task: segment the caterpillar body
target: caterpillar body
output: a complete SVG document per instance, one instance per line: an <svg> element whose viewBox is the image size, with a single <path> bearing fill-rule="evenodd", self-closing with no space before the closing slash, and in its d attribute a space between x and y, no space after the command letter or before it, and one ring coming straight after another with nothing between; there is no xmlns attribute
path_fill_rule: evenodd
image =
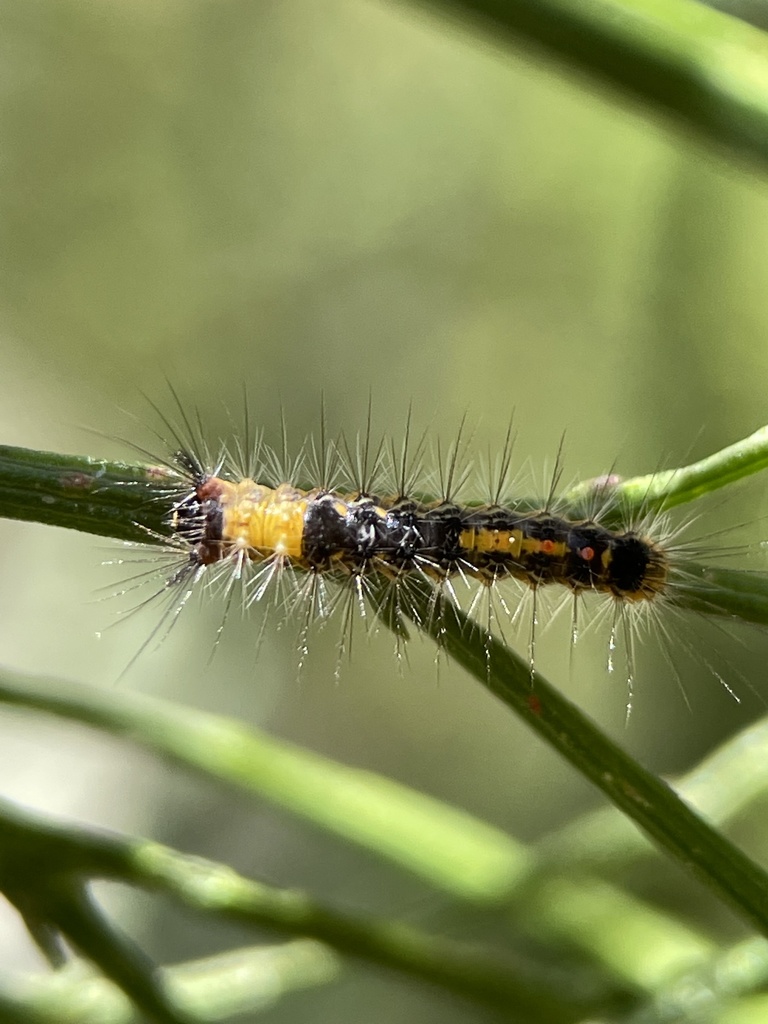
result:
<svg viewBox="0 0 768 1024"><path fill-rule="evenodd" d="M619 478L609 474L579 488L579 500L558 498L559 454L546 499L517 497L509 473L512 447L509 430L500 455L489 467L486 502L464 502L461 496L478 460L471 446L460 435L442 459L439 448L430 486L420 489L425 438L410 456L410 420L401 449L381 443L371 457L370 424L352 452L345 441L326 442L323 416L319 446L307 441L296 459L289 458L285 434L280 455L261 440L250 443L247 415L243 440L212 458L198 420L192 423L177 400L182 429L155 407L165 425L162 500L165 530L148 538L155 549L152 569L126 582L123 593L159 577L161 584L139 607L165 596L168 606L146 642L164 637L200 583L226 592L222 628L237 595L244 610L263 602L277 608L283 619L298 619L300 663L306 653L309 625L328 621L340 605L345 611L338 654L343 654L355 618L365 619L369 630L383 621L393 629L398 656L408 628L398 628L405 617L424 626L424 612L415 595L429 589L429 617L439 620L448 605L466 610L488 635L505 631L504 622L529 623L528 656L533 673L536 631L545 607L555 616L564 603L571 601L571 644L581 635L581 609L589 602L591 615L609 622L608 670L614 670L616 649L622 647L630 712L634 682L634 638L639 630L655 632L680 686L671 646L670 618L681 619L684 644L683 604L694 605L698 612L723 614L716 604L717 586L697 562L745 551L737 547L718 553L708 536L684 541L689 523L676 527L656 499L624 510ZM725 660L716 646L697 638L686 645L730 694L735 695L719 666ZM539 604L545 594L556 603Z"/></svg>
<svg viewBox="0 0 768 1024"><path fill-rule="evenodd" d="M246 563L280 563L281 567L344 578L364 577L375 573L395 582L413 573L440 582L459 576L493 584L509 577L533 587L560 583L575 592L603 593L625 602L650 601L663 592L670 573L669 558L661 545L633 530L612 530L589 519L572 521L547 511L531 512L503 506L467 507L446 500L425 504L403 496L385 497L362 493L349 494L318 488L306 491L285 483L273 488L249 478L232 481L195 470L193 491L174 507L169 521L175 535L189 543L189 562L184 571L195 575L200 568L223 562L235 565L238 574ZM179 464L190 466L188 453L179 453Z"/></svg>

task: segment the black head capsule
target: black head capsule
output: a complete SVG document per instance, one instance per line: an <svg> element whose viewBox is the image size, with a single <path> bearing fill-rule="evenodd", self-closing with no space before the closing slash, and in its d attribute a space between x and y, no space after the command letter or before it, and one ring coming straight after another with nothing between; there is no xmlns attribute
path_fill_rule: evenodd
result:
<svg viewBox="0 0 768 1024"><path fill-rule="evenodd" d="M652 600L663 591L667 582L669 571L668 558L658 546L649 540L633 533L629 533L614 537L610 546L610 561L608 565L606 581L609 589L618 597L631 601Z"/></svg>

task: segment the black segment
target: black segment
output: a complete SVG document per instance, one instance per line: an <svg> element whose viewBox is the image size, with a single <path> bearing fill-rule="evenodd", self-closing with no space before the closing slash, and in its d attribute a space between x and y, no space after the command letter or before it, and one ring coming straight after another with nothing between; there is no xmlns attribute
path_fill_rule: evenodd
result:
<svg viewBox="0 0 768 1024"><path fill-rule="evenodd" d="M629 533L612 538L612 556L606 581L613 592L620 596L626 593L642 592L653 583L653 577L648 573L653 564L654 550L650 544L639 536Z"/></svg>
<svg viewBox="0 0 768 1024"><path fill-rule="evenodd" d="M576 591L593 590L613 593L616 597L652 598L666 580L667 562L659 548L634 533L617 533L591 522L574 522L546 513L520 513L504 508L468 510L450 503L426 508L413 501L401 501L385 510L375 507L374 500L364 498L349 502L328 492L309 503L304 523L303 550L307 566L321 570L335 568L357 573L374 569L399 575L417 568L443 578L462 572L491 581L511 576L533 586L560 583ZM479 550L480 545L462 547L462 534L473 528L477 537L494 530L511 542L506 549ZM528 549L514 557L512 538L519 535Z"/></svg>

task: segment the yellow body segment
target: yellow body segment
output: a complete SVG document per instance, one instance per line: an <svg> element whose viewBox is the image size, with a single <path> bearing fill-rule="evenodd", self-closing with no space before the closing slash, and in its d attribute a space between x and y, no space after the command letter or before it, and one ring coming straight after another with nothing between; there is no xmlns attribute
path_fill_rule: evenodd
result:
<svg viewBox="0 0 768 1024"><path fill-rule="evenodd" d="M492 528L472 527L461 532L459 542L466 551L478 554L500 553L518 560L522 555L543 553L553 558L564 558L568 553L568 545L564 542L543 541L537 538L525 537L521 529L503 530Z"/></svg>
<svg viewBox="0 0 768 1024"><path fill-rule="evenodd" d="M228 483L221 497L223 513L222 542L230 547L246 549L251 560L256 553L265 559L274 555L287 558L296 563L301 564L304 519L308 501L307 493L285 484L273 489L246 478L236 483Z"/></svg>
<svg viewBox="0 0 768 1024"><path fill-rule="evenodd" d="M518 558L522 549L523 537L521 530L504 530L472 527L461 532L459 539L460 546L466 550L480 553L501 552L514 558Z"/></svg>
<svg viewBox="0 0 768 1024"><path fill-rule="evenodd" d="M543 540L536 538L526 538L523 542L522 547L522 551L527 554L544 554L554 559L564 559L569 552L568 546L564 541L556 542L549 540Z"/></svg>

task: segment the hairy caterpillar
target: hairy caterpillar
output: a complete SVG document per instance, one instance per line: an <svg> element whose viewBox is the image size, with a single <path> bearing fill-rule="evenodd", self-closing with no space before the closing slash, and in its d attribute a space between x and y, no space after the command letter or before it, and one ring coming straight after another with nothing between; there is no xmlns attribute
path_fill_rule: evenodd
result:
<svg viewBox="0 0 768 1024"><path fill-rule="evenodd" d="M341 604L344 617L341 649L353 617L394 625L398 652L403 632L397 626L405 612L418 621L412 596L417 586L431 587L430 617L439 619L447 603L466 606L476 618L484 604L488 636L502 621L520 622L522 608L530 608L528 651L533 670L538 594L558 593L571 604L571 640L576 643L584 601L599 602L598 614L610 618L609 669L620 637L625 648L630 710L634 672L634 635L638 628L654 621L663 640L667 635L667 615L680 612L679 592L695 590L699 611L708 612L715 585L693 567L695 559L714 554L706 538L685 543L667 514L642 507L626 516L612 474L594 481L577 503L556 497L560 458L544 500L517 496L510 480L511 432L507 433L484 503L464 503L461 494L473 468L472 445L458 440L438 462L436 496L429 497L416 485L424 458L425 437L410 455L410 425L400 449L383 443L372 447L370 424L353 451L344 440L326 441L324 419L319 444L305 443L297 459L288 459L285 438L281 455L262 441L245 440L213 459L204 443L199 423L192 424L178 402L183 430L162 416L172 440L166 460L165 519L168 535L154 535L149 539L162 545L161 586L149 599L165 595L169 606L151 636L164 635L199 583L219 584L226 594L225 617L236 595L246 610L271 598L285 617L296 615L300 622L300 651L306 651L306 636L312 621L326 621ZM732 693L713 657L700 652L712 674Z"/></svg>

